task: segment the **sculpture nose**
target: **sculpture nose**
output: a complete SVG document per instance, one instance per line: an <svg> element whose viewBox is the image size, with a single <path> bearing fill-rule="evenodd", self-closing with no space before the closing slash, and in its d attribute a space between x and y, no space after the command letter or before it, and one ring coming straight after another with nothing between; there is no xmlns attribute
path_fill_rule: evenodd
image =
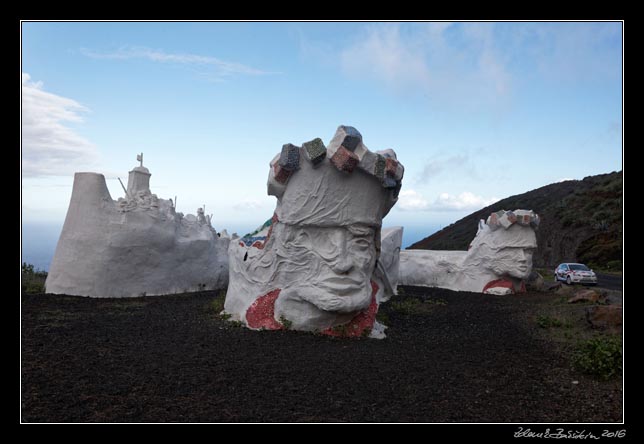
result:
<svg viewBox="0 0 644 444"><path fill-rule="evenodd" d="M345 251L343 253L336 263L332 267L333 271L339 274L345 274L353 269L353 264L351 260L347 256Z"/></svg>
<svg viewBox="0 0 644 444"><path fill-rule="evenodd" d="M353 267L353 263L350 256L347 251L346 238L342 236L338 245L338 253L337 260L333 263L331 267L335 273L340 274L345 274L349 272Z"/></svg>

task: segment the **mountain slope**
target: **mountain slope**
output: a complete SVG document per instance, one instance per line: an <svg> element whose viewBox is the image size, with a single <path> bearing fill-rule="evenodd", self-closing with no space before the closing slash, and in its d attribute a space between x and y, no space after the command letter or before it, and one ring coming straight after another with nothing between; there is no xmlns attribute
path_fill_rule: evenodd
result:
<svg viewBox="0 0 644 444"><path fill-rule="evenodd" d="M623 241L623 184L622 171L587 177L582 180L571 180L548 185L522 194L509 197L469 215L434 234L410 246L409 249L466 250L476 233L478 220L487 218L491 212L500 210L531 209L540 215L541 223L537 232L538 249L535 253L534 262L536 267L552 267L561 262L572 261L583 262L595 267L621 269Z"/></svg>

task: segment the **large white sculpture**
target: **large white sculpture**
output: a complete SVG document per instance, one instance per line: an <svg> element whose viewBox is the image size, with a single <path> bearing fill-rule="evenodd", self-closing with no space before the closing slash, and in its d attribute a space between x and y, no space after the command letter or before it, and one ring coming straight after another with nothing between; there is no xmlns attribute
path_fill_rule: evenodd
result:
<svg viewBox="0 0 644 444"><path fill-rule="evenodd" d="M231 238L219 238L201 207L195 216L176 213L172 200L164 200L151 193L149 188L150 172L142 164L130 171L126 195L116 201L112 200L103 175L95 173L76 173L69 208L50 268L46 283L46 291L52 293L99 297L130 297L168 294L225 288L228 280L227 249Z"/></svg>
<svg viewBox="0 0 644 444"><path fill-rule="evenodd" d="M525 292L524 280L529 276L532 270L532 255L537 246L535 231L539 223L538 215L528 210L493 212L486 221L480 220L478 231L468 250L464 251L406 250L400 252L400 273L399 284L406 285L440 287L460 291L466 291L496 294L505 294Z"/></svg>
<svg viewBox="0 0 644 444"><path fill-rule="evenodd" d="M268 193L277 197L277 205L273 217L256 232L230 244L229 248L230 278L225 304L225 312L252 329L276 329L289 328L332 335L384 337L383 326L374 322L378 304L391 296L395 288L387 276L399 264L396 258L388 258L385 264L378 260L381 253L381 221L397 200L404 171L393 150L370 152L363 143L361 134L354 128L341 125L326 149L321 139L315 139L298 147L288 143L270 163ZM402 228L385 233L386 249L391 256L399 251Z"/></svg>

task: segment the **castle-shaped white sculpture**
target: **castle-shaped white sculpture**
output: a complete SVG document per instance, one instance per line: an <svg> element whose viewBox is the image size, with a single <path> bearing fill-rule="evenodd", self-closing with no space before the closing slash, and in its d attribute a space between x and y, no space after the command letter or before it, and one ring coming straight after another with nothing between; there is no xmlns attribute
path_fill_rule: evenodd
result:
<svg viewBox="0 0 644 444"><path fill-rule="evenodd" d="M210 217L204 215L203 207L198 210L196 215L177 213L172 200L160 199L150 191L150 172L142 163L142 154L136 157L141 163L130 172L125 196L115 201L111 198L103 174L87 172L76 173L69 208L46 281L46 292L51 293L99 297L130 297L168 294L226 288L228 281L228 264L227 251L230 238L220 237L212 227Z"/></svg>

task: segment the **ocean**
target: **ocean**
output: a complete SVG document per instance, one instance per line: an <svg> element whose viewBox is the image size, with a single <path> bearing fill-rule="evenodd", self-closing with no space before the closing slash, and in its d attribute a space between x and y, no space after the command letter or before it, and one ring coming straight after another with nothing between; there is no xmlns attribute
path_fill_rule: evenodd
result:
<svg viewBox="0 0 644 444"><path fill-rule="evenodd" d="M33 264L36 269L48 271L52 259L55 251L56 245L62 229L62 224L46 223L22 223L22 241L21 246L22 258L21 262Z"/></svg>
<svg viewBox="0 0 644 444"><path fill-rule="evenodd" d="M55 251L56 245L62 229L62 224L40 222L38 223L22 223L22 257L21 262L33 264L36 269L48 271ZM426 226L409 226L404 228L402 247L403 249L420 240L434 233L439 228ZM228 232L232 234L235 230L228 229ZM237 233L243 234L246 231L242 230Z"/></svg>

